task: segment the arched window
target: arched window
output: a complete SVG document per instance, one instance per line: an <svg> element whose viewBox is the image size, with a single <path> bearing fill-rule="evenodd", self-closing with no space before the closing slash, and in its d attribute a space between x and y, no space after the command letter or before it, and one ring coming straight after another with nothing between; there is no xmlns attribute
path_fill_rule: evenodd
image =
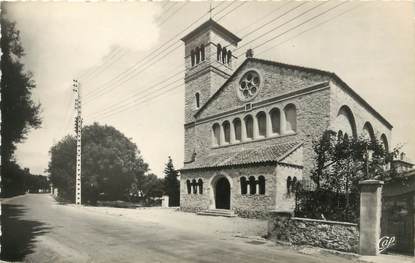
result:
<svg viewBox="0 0 415 263"><path fill-rule="evenodd" d="M250 176L249 178L250 194L256 194L256 181L254 176Z"/></svg>
<svg viewBox="0 0 415 263"><path fill-rule="evenodd" d="M200 46L201 60L202 61L206 60L205 59L205 48L203 44Z"/></svg>
<svg viewBox="0 0 415 263"><path fill-rule="evenodd" d="M265 137L266 135L266 129L267 131L266 122L266 114L263 112L259 112L256 116L258 124L258 134L261 136Z"/></svg>
<svg viewBox="0 0 415 263"><path fill-rule="evenodd" d="M388 141L387 138L385 134L382 134L380 138L381 142L383 145L383 147L386 153L390 152L389 151Z"/></svg>
<svg viewBox="0 0 415 263"><path fill-rule="evenodd" d="M213 132L213 145L219 145L220 143L220 125L217 123L215 123L212 128Z"/></svg>
<svg viewBox="0 0 415 263"><path fill-rule="evenodd" d="M203 194L203 183L202 179L200 179L198 180L199 194Z"/></svg>
<svg viewBox="0 0 415 263"><path fill-rule="evenodd" d="M296 132L297 128L297 120L296 107L292 104L288 104L284 109L284 111L286 119L286 124L285 131L289 133L290 132Z"/></svg>
<svg viewBox="0 0 415 263"><path fill-rule="evenodd" d="M294 193L296 192L297 186L297 178L294 176L292 180L291 187L291 192Z"/></svg>
<svg viewBox="0 0 415 263"><path fill-rule="evenodd" d="M195 55L193 49L191 52L191 66L193 67L195 64Z"/></svg>
<svg viewBox="0 0 415 263"><path fill-rule="evenodd" d="M193 194L197 194L197 184L195 179L193 179L192 182Z"/></svg>
<svg viewBox="0 0 415 263"><path fill-rule="evenodd" d="M195 98L196 108L199 108L200 106L200 95L198 92L195 94Z"/></svg>
<svg viewBox="0 0 415 263"><path fill-rule="evenodd" d="M227 53L227 63L230 64L231 64L232 60L232 52L229 50Z"/></svg>
<svg viewBox="0 0 415 263"><path fill-rule="evenodd" d="M265 193L265 177L263 176L259 176L258 178L259 190L259 194L264 195Z"/></svg>
<svg viewBox="0 0 415 263"><path fill-rule="evenodd" d="M220 44L217 44L217 61L220 61L221 59L222 48Z"/></svg>
<svg viewBox="0 0 415 263"><path fill-rule="evenodd" d="M367 140L371 142L375 141L375 136L373 128L369 121L364 124L363 131L363 137Z"/></svg>
<svg viewBox="0 0 415 263"><path fill-rule="evenodd" d="M225 143L230 143L230 125L229 121L224 121L222 125L223 127L224 135L224 139Z"/></svg>
<svg viewBox="0 0 415 263"><path fill-rule="evenodd" d="M196 63L197 65L200 61L200 52L199 47L196 47L195 53L196 55Z"/></svg>
<svg viewBox="0 0 415 263"><path fill-rule="evenodd" d="M343 133L347 133L349 136L356 137L356 127L355 120L353 114L351 110L348 106L344 105L339 109L334 125L333 130L337 130L342 129Z"/></svg>
<svg viewBox="0 0 415 263"><path fill-rule="evenodd" d="M190 180L186 180L187 192L189 194L191 194L191 184Z"/></svg>
<svg viewBox="0 0 415 263"><path fill-rule="evenodd" d="M270 111L271 122L272 130L272 132L275 134L280 134L281 131L280 126L280 110L277 108L275 108Z"/></svg>
<svg viewBox="0 0 415 263"><path fill-rule="evenodd" d="M246 137L249 139L253 139L253 119L251 115L247 115L244 119L246 132Z"/></svg>
<svg viewBox="0 0 415 263"><path fill-rule="evenodd" d="M226 47L223 47L222 50L222 63L226 64L224 63L226 63L227 51Z"/></svg>
<svg viewBox="0 0 415 263"><path fill-rule="evenodd" d="M235 140L240 141L241 141L241 120L238 118L237 118L233 120L234 132L235 136Z"/></svg>
<svg viewBox="0 0 415 263"><path fill-rule="evenodd" d="M241 177L240 180L241 190L241 194L243 195L247 194L247 183L248 185L246 178L247 177Z"/></svg>
<svg viewBox="0 0 415 263"><path fill-rule="evenodd" d="M287 188L287 193L290 193L291 189L292 180L290 175L289 177L288 175L287 180L286 186Z"/></svg>

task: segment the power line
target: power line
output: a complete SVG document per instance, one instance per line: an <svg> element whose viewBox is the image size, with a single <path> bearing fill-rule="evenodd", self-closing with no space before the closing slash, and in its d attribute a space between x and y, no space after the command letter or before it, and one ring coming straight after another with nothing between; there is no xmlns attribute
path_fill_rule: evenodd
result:
<svg viewBox="0 0 415 263"><path fill-rule="evenodd" d="M166 90L162 91L162 93L160 93L146 100L147 96L144 98L137 101L133 104L129 105L125 105L128 107L126 107L114 112L110 112L110 113L100 117L102 118L106 118L119 113L127 110L133 108L133 107L138 105L138 103L143 102L147 102L151 101L168 93L178 88L183 87L184 87L184 84L180 83L181 84L172 87Z"/></svg>
<svg viewBox="0 0 415 263"><path fill-rule="evenodd" d="M172 5L169 6L164 12L165 16L176 4L177 6L177 3L173 3L172 1Z"/></svg>
<svg viewBox="0 0 415 263"><path fill-rule="evenodd" d="M240 34L245 31L252 27L252 26L256 25L264 20L277 11L281 9L292 2L288 1L285 1L287 2L282 2L284 3L280 6L278 6L266 15L264 16L260 19L253 23L251 23L247 26L245 26L242 28L236 31ZM243 38L242 36L241 38Z"/></svg>
<svg viewBox="0 0 415 263"><path fill-rule="evenodd" d="M202 16L201 16L184 29L176 34L171 38L165 42L159 47L155 50L144 57L138 61L129 68L128 69L121 72L113 78L105 83L101 85L96 89L94 90L98 90L101 88L106 86L110 84L114 81L118 79L123 78L127 76L136 70L142 64L149 58L151 58L154 54L158 50L164 47L172 41L176 39L177 35L178 36L187 30L192 26L197 23L202 19L205 17L208 12L204 12ZM94 91L86 93L86 97L87 97L94 93ZM173 45L170 45L170 46L161 51L163 51L171 47ZM220 3L217 7L218 7L224 3Z"/></svg>
<svg viewBox="0 0 415 263"><path fill-rule="evenodd" d="M125 83L130 80L136 76L140 73L147 69L152 65L160 61L155 59L157 58L157 57L163 54L163 52L167 50L171 47L176 43L173 43L173 45L171 45L166 48L153 56L154 57L145 63L149 63L151 64L147 65L142 65L141 67L137 67L123 76L120 80L122 82L117 85L118 86L119 86ZM98 94L95 94L95 97L86 102L88 103L97 98L105 94L105 91L112 87L109 86L108 87L104 88L99 91L98 90ZM168 42L170 41L185 31L189 28L194 24L200 21L206 14L204 14L190 25L183 30L177 34L171 39ZM165 57L169 55L174 51L178 49L182 44L178 41L179 44L174 47L169 53L163 55ZM221 3L215 8L218 8L222 3ZM153 60L154 62L151 63L149 62ZM111 82L115 79L113 79L108 82ZM90 92L87 96L92 94ZM137 72L138 69L142 69ZM133 75L130 74L133 73Z"/></svg>
<svg viewBox="0 0 415 263"><path fill-rule="evenodd" d="M103 72L108 68L121 59L126 53L126 51L119 49L121 50L117 53L118 54L112 57L115 58L111 60L113 61L109 61L102 64L101 67L97 68L98 69L94 72L89 76L88 75L85 79L81 79L85 82L91 81L92 79L98 75ZM106 64L107 63L109 64Z"/></svg>
<svg viewBox="0 0 415 263"><path fill-rule="evenodd" d="M328 9L309 19L308 19L305 21L296 26L295 26L273 38L274 39L281 36L286 33L293 30L306 23L334 9L337 8L342 5L346 3L344 2L333 7ZM122 105L118 106L118 111L117 111L112 114L117 114L115 113L121 112L130 108L137 104L137 101L136 101L131 105ZM161 90L166 87L167 87L172 84L171 82L169 85L161 87L155 91ZM108 110L107 113L104 114L104 117L109 114L112 110ZM263 45L264 43L261 44L256 47L259 47ZM269 42L269 40L268 40L264 42ZM148 94L147 96L150 95L152 94Z"/></svg>
<svg viewBox="0 0 415 263"><path fill-rule="evenodd" d="M79 75L78 78L87 79L91 74L95 74L93 73L100 67L92 67ZM111 51L109 55L103 59L105 61L102 64L106 63L106 60L110 60L119 53L121 49L118 47L115 48L115 49Z"/></svg>
<svg viewBox="0 0 415 263"><path fill-rule="evenodd" d="M124 107L124 105L122 104L116 107L117 109L120 108ZM114 108L109 107L111 108L106 111L110 111L114 109ZM233 10L234 10L240 7L242 5L239 6L234 8ZM295 9L290 9L291 11ZM297 17L299 17L298 15ZM222 16L221 18L223 18ZM131 103L130 101L129 103Z"/></svg>
<svg viewBox="0 0 415 263"><path fill-rule="evenodd" d="M160 21L158 25L160 26L164 24L166 22L174 15L178 13L183 7L187 5L187 2L184 2L183 5L179 6L179 8L178 8L174 11L165 19L161 22Z"/></svg>
<svg viewBox="0 0 415 263"><path fill-rule="evenodd" d="M290 9L278 16L265 23L258 27L252 30L247 33L246 33L240 38L244 38L249 35L255 32L259 29L263 28L290 13L302 6L306 4L308 4L308 2L303 2L294 7ZM290 3L289 1L288 3Z"/></svg>
<svg viewBox="0 0 415 263"><path fill-rule="evenodd" d="M241 49L241 48L246 46L251 43L258 40L258 39L263 37L274 31L279 28L306 14L319 7L329 2L327 1L323 2L322 2L315 6L295 16L287 21L283 23L278 25L279 26L274 27L267 31L263 33L257 37L253 40L249 41L246 43L235 49L235 51ZM305 4L306 2L302 3ZM344 1L343 3L345 3Z"/></svg>
<svg viewBox="0 0 415 263"><path fill-rule="evenodd" d="M164 83L185 72L185 70L180 70L167 78L150 86L145 90L150 91L151 91L151 89L160 85ZM140 95L142 95L141 90L139 90L134 94L129 96L129 100L133 99L139 96ZM116 109L113 107L116 107L120 103L116 103L109 106L108 105L108 109L104 110L106 111ZM96 116L98 114L102 114L103 112L101 111L99 112L95 112L90 115L92 118L92 116ZM169 85L178 81L179 80L176 80L169 84ZM181 80L182 80L182 78L178 79Z"/></svg>
<svg viewBox="0 0 415 263"><path fill-rule="evenodd" d="M225 14L223 15L219 18L218 17L218 21L225 17L226 16L230 13L241 7L247 3L249 2L241 2L240 5L235 7L229 11Z"/></svg>
<svg viewBox="0 0 415 263"><path fill-rule="evenodd" d="M295 38L296 38L301 35L317 28L325 24L342 16L362 6L363 4L356 6L346 10L345 11L338 14L311 27L305 30L304 30L288 39L287 39L262 51L258 53L258 55L263 54Z"/></svg>
<svg viewBox="0 0 415 263"><path fill-rule="evenodd" d="M213 17L217 16L221 13L227 9L232 5L233 5L234 1L231 1L230 3L221 10L214 15ZM212 9L212 10L213 11L215 8Z"/></svg>
<svg viewBox="0 0 415 263"><path fill-rule="evenodd" d="M297 25L287 30L282 33L278 34L278 35L271 38L254 47L254 49L262 46L267 43L268 43L273 40L288 32L297 28L319 17L340 6L347 3L348 2L341 2L341 3L318 14Z"/></svg>
<svg viewBox="0 0 415 263"><path fill-rule="evenodd" d="M118 87L122 85L138 75L140 73L147 69L156 63L160 62L160 60L154 59L152 59L150 64L139 68L140 70L135 72L134 74L128 74L126 78L120 80L120 81L117 85ZM106 93L105 90L107 90L112 87L108 85L107 89L104 89L99 92L93 97L89 97L86 103L87 104L97 99ZM162 50L162 51L156 54L154 58L156 58L162 55L164 55L163 57L165 58L170 55L182 45L179 42L174 49L170 51L165 54L162 53L166 51L167 50ZM174 44L168 47L171 47L178 43L175 43L172 43Z"/></svg>

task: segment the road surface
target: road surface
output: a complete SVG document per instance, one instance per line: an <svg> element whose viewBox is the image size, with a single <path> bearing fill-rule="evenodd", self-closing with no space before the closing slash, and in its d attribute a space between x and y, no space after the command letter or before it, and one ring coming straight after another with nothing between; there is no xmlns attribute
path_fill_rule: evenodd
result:
<svg viewBox="0 0 415 263"><path fill-rule="evenodd" d="M216 235L179 228L143 220L127 220L117 216L91 212L81 208L56 203L49 194L28 194L10 200L3 204L3 234L2 259L9 261L38 262L74 262L78 263L87 262L203 262L236 262L240 263L295 262L307 263L318 262L351 262L344 258L330 255L305 255L293 250L254 240Z"/></svg>

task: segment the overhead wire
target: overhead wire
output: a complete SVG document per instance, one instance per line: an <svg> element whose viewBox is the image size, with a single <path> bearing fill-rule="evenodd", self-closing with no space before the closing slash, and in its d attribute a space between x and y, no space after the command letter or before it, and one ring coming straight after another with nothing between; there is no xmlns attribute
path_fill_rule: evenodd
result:
<svg viewBox="0 0 415 263"><path fill-rule="evenodd" d="M128 76L132 73L137 69L139 69L141 65L145 64L149 58L154 57L154 55L157 51L157 50L163 49L160 53L159 54L170 48L175 45L169 45L167 48L161 49L170 43L170 42L174 40L181 34L187 30L192 26L197 23L206 16L209 12L204 12L203 15L194 21L184 29L181 31L177 33L171 38L165 42L160 46L152 52L151 52L145 56L135 63L130 67L128 69L121 72L114 77L108 81L102 84L96 89L85 94L86 99L96 91L101 89L99 88L106 89L106 86L112 83L116 80L124 78ZM219 3L218 7L223 4L224 3Z"/></svg>
<svg viewBox="0 0 415 263"><path fill-rule="evenodd" d="M274 31L302 16L303 16L308 13L321 6L328 3L328 1L323 1L325 2L321 2L315 6L314 6L299 14L278 25L263 33L256 37L252 40L247 42L235 49L235 51L240 49L261 38L268 35L269 34ZM306 2L304 2L300 5L308 3Z"/></svg>
<svg viewBox="0 0 415 263"><path fill-rule="evenodd" d="M301 26L331 11L332 10L337 8L347 3L348 2L342 2L338 4L316 15L297 25L269 39L254 47L254 49L258 48L266 44L284 34Z"/></svg>
<svg viewBox="0 0 415 263"><path fill-rule="evenodd" d="M264 54L265 53L289 41L317 28L348 13L354 10L363 6L364 4L365 3L358 5L348 9L325 20L311 27L306 29L295 35L270 47L266 49L259 52L258 55Z"/></svg>
<svg viewBox="0 0 415 263"><path fill-rule="evenodd" d="M227 12L227 14L219 18L218 20L222 19L224 17L233 11L237 9L243 5L239 5L235 7L232 10ZM178 72L169 77L168 79L171 79L173 77L177 76L177 75L182 73L186 70L182 70ZM226 8L230 6L229 4L228 6L221 10L222 13ZM117 109L121 107L123 107L123 105L118 105L120 106L116 106ZM179 79L174 81L173 83L174 83L182 79L181 78ZM162 87L167 87L172 84L171 82L169 85ZM110 110L114 110L116 108L110 108ZM134 96L135 97L137 95L142 95L139 93ZM105 111L108 112L108 109ZM158 89L155 91L159 90L161 89ZM155 86L154 84L152 87ZM130 103L132 102L127 102ZM162 82L164 82L163 80ZM136 104L135 102L134 104ZM96 113L98 113L97 111ZM101 113L102 115L102 112Z"/></svg>
<svg viewBox="0 0 415 263"><path fill-rule="evenodd" d="M165 23L174 15L187 5L187 2L185 2L175 10L161 22L159 22L158 26L162 26Z"/></svg>
<svg viewBox="0 0 415 263"><path fill-rule="evenodd" d="M118 106L118 109L120 109L116 112L123 111L123 108L121 108L126 106ZM338 5L338 6L331 8L328 10L320 14L326 13L331 10L341 5ZM127 109L131 107L129 106L134 106L137 102L138 101L134 102L133 101L133 105L125 105L128 106ZM163 88L164 87L168 87L169 85L165 86L161 87ZM302 14L304 15L304 14L308 12L303 12ZM300 16L296 16L297 19ZM161 88L157 89L157 90L161 90L159 89ZM299 26L294 27L296 28ZM304 24L304 23L305 22L301 23ZM288 32L287 30L286 32ZM110 112L109 110L108 112ZM104 116L106 116L105 114Z"/></svg>
<svg viewBox="0 0 415 263"><path fill-rule="evenodd" d="M170 54L174 51L178 49L182 44L180 42L174 43L163 49L159 53L154 54L155 50L148 55L143 58L144 60L152 55L152 58L141 66L139 65L143 60L136 63L129 69L123 72L128 72L117 81L122 81L116 86L120 86L133 78L150 66L158 62L157 58L162 55L163 55L163 58ZM112 83L116 79L120 77L124 73L122 72L115 77L111 80L101 85L102 89L94 89L97 90L94 96L96 98L90 99L89 98L93 93L90 92L86 94L86 103L96 99L101 96L105 94L105 91L111 88L111 86L105 86ZM173 40L192 26L206 16L207 13L204 14L184 29L175 35L162 45L159 49L165 45ZM163 53L173 46L175 47L172 50L166 54ZM216 8L217 8L224 3L220 3ZM146 65L146 63L150 63L150 65ZM151 64L150 61L154 61ZM130 70L135 67L132 71ZM138 68L140 70L137 72Z"/></svg>

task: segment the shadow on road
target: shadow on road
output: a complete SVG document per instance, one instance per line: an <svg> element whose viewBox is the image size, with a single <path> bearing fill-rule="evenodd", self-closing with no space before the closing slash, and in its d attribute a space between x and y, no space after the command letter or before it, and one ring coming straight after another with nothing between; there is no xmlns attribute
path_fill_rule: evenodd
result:
<svg viewBox="0 0 415 263"><path fill-rule="evenodd" d="M2 211L1 221L2 225L2 236L1 259L11 261L22 261L25 256L33 252L33 246L35 237L42 234L47 233L50 228L43 223L38 221L26 220L23 219L25 213L27 209L22 205L2 204Z"/></svg>

